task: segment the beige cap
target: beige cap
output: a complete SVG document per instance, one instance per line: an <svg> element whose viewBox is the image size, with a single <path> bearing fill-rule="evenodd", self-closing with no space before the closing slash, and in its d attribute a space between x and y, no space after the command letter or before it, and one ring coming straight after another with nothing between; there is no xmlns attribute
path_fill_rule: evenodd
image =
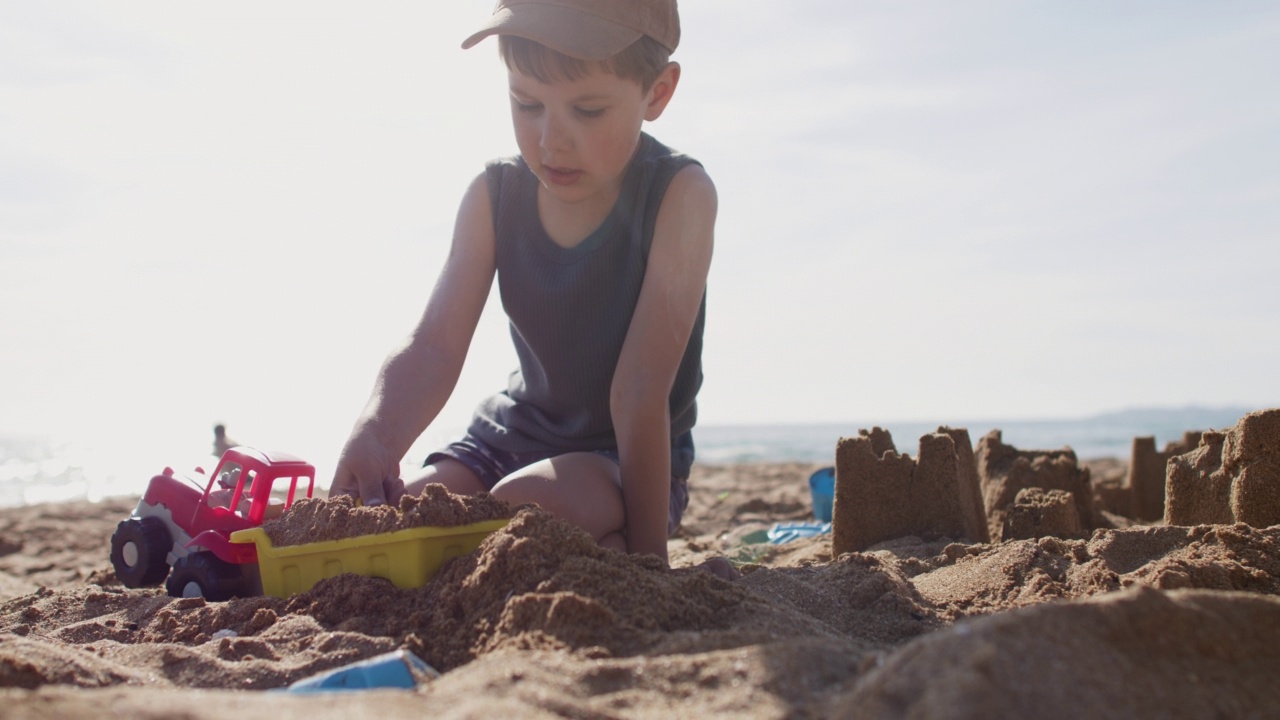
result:
<svg viewBox="0 0 1280 720"><path fill-rule="evenodd" d="M514 35L532 40L568 56L584 60L604 60L620 52L644 35L648 35L669 50L674 51L679 41L680 31L676 0L500 0L492 16L482 29L469 37L462 44L463 49L470 48L489 35Z"/></svg>

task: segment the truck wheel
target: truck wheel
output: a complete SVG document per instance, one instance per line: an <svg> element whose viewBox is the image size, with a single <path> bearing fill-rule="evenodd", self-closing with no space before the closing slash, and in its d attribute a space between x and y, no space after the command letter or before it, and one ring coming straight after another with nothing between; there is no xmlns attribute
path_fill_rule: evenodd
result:
<svg viewBox="0 0 1280 720"><path fill-rule="evenodd" d="M110 558L117 577L127 587L134 588L158 585L169 573L167 556L172 544L170 533L161 519L153 517L137 519L131 518L121 522L112 536Z"/></svg>
<svg viewBox="0 0 1280 720"><path fill-rule="evenodd" d="M176 562L166 584L167 593L174 597L202 597L210 601L224 601L244 593L243 577L239 567L223 561L207 550L189 554Z"/></svg>

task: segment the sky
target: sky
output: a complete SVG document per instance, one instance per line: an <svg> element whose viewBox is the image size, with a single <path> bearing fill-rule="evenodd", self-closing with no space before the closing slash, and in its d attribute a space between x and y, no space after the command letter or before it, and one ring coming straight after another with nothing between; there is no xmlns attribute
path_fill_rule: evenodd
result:
<svg viewBox="0 0 1280 720"><path fill-rule="evenodd" d="M716 424L1065 417L1139 406L1280 406L1280 293L1274 288L1280 250L1280 10L1271 2L1138 1L954 2L684 0L681 86L664 116L646 130L700 160L717 185L721 203L708 294L701 423ZM445 255L460 193L489 158L514 154L503 68L492 40L466 52L458 44L488 17L493 0L441 2L0 2L0 429L155 445L181 437L207 443L214 421L250 443L334 457L367 397L382 359L416 322ZM515 359L500 308L491 297L454 396L422 441L432 445L464 426L475 402L504 386Z"/></svg>

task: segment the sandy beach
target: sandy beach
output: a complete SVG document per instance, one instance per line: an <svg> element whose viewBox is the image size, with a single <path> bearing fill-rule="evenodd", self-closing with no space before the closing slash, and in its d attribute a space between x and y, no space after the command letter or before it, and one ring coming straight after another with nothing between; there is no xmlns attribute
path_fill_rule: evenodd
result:
<svg viewBox="0 0 1280 720"><path fill-rule="evenodd" d="M1175 525L1141 521L1099 506L1095 527L1072 537L1045 536L980 543L923 535L900 537L833 558L831 533L771 545L763 537L775 523L813 520L807 477L820 465L797 463L696 465L684 526L670 543L671 566L599 549L587 536L537 510L524 510L469 555L450 561L426 587L400 591L381 579L341 575L291 598L251 597L219 603L169 597L162 589L126 589L116 579L108 559L109 537L137 498L41 505L0 510L0 715L9 718L89 717L286 718L490 717L653 718L685 717L1064 718L1268 717L1280 711L1280 525L1257 527L1240 522ZM400 648L409 649L443 674L416 689L314 694L269 692L311 675ZM1128 458L1082 463L1101 506L1127 481ZM733 582L693 567L715 555L731 558L743 574Z"/></svg>

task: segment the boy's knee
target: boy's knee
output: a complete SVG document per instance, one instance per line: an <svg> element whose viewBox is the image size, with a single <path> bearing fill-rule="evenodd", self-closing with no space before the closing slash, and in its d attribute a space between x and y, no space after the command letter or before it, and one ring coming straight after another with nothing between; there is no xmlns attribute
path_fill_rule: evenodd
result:
<svg viewBox="0 0 1280 720"><path fill-rule="evenodd" d="M423 468L417 475L405 483L405 493L419 496L428 484L441 484L450 492L457 495L474 495L487 490L478 475L464 464L450 458L446 458Z"/></svg>
<svg viewBox="0 0 1280 720"><path fill-rule="evenodd" d="M531 502L547 507L554 491L553 478L549 475L526 468L506 476L489 491L493 497L515 505Z"/></svg>
<svg viewBox="0 0 1280 720"><path fill-rule="evenodd" d="M614 495L621 497L617 463L596 453L574 452L554 457L523 468L503 478L491 491L494 496L507 502L516 504L528 502L536 503L553 512L582 503L596 505Z"/></svg>

